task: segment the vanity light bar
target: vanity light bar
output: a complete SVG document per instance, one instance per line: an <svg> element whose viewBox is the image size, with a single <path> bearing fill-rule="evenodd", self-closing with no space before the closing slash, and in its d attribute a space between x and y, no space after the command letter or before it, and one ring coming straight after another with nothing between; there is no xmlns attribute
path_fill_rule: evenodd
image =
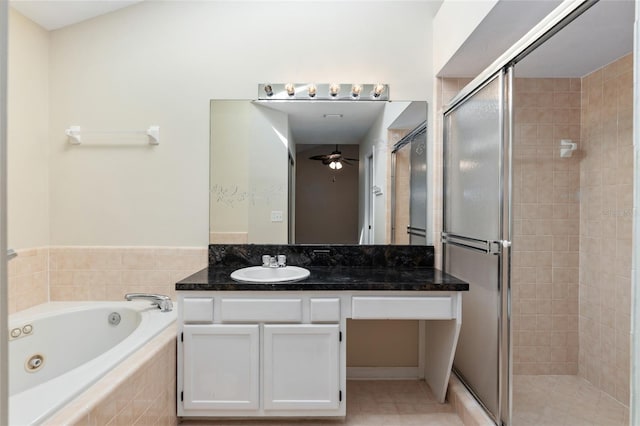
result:
<svg viewBox="0 0 640 426"><path fill-rule="evenodd" d="M335 83L325 84L303 83L265 83L258 86L258 100L330 100L343 101L374 100L385 101L389 100L389 89L388 85L382 83L368 84L355 84Z"/></svg>

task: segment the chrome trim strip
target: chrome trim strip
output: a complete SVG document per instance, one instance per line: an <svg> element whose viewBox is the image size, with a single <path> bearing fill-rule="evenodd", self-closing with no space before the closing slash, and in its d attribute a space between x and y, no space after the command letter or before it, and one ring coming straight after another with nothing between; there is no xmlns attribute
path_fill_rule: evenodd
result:
<svg viewBox="0 0 640 426"><path fill-rule="evenodd" d="M0 425L8 424L9 398L8 379L9 375L8 362L8 300L7 251L8 246L7 231L7 122L7 78L8 46L8 22L9 6L7 1L0 1L0 266L0 315Z"/></svg>

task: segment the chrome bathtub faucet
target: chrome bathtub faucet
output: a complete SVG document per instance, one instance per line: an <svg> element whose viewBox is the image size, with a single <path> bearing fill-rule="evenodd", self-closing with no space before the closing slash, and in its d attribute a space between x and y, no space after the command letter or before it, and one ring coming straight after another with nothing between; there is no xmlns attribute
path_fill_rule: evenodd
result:
<svg viewBox="0 0 640 426"><path fill-rule="evenodd" d="M162 312L168 312L172 311L173 307L172 301L168 296L164 295L157 294L137 293L129 293L124 296L126 300L130 301L138 299L151 301L153 306L157 306Z"/></svg>

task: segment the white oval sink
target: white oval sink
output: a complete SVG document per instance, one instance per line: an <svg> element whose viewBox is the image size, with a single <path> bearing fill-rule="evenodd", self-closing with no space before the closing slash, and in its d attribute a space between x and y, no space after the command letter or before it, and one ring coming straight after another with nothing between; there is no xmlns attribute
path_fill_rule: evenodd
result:
<svg viewBox="0 0 640 426"><path fill-rule="evenodd" d="M310 275L310 271L302 267L290 266L274 268L257 266L256 266L239 269L231 273L231 278L236 281L246 283L280 283L293 282L305 279Z"/></svg>

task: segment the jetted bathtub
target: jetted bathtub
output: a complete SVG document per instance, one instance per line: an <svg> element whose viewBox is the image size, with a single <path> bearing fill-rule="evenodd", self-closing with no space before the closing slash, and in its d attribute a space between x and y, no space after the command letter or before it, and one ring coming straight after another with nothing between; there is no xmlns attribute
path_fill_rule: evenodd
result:
<svg viewBox="0 0 640 426"><path fill-rule="evenodd" d="M129 355L141 347L175 321L177 311L162 312L147 301L127 302L50 302L12 315L9 320L10 341L9 346L9 425L27 425L40 423L50 416L103 376Z"/></svg>

